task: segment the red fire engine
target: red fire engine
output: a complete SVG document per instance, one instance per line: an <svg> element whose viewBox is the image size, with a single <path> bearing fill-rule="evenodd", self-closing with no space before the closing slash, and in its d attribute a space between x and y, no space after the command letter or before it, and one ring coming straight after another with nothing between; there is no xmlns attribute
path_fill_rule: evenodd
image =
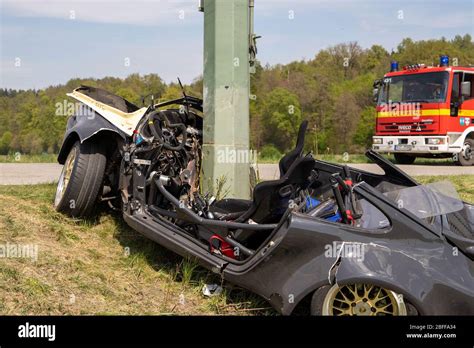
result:
<svg viewBox="0 0 474 348"><path fill-rule="evenodd" d="M449 57L441 56L439 66L433 67L420 64L406 66L399 71L397 62L393 61L391 65L391 71L385 75L383 79L374 81L374 96L377 102L376 134L373 138L372 150L382 153L393 153L397 162L401 164L412 164L417 157L436 157L441 158L452 157L457 164L465 166L474 165L474 67L449 66Z"/></svg>

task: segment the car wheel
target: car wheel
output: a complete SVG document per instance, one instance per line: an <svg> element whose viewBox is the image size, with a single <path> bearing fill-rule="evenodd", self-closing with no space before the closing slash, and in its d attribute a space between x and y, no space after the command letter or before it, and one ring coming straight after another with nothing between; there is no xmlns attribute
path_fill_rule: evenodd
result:
<svg viewBox="0 0 474 348"><path fill-rule="evenodd" d="M474 140L472 139L467 138L465 141L462 149L461 152L455 155L455 162L457 165L466 166L470 166L474 165Z"/></svg>
<svg viewBox="0 0 474 348"><path fill-rule="evenodd" d="M390 290L377 286L369 284L350 284L340 286L336 284L332 286L328 285L322 287L315 291L312 298L311 305L311 315L344 316L407 316L407 307L402 296ZM410 305L410 314L413 314L414 307Z"/></svg>
<svg viewBox="0 0 474 348"><path fill-rule="evenodd" d="M407 165L415 163L416 157L412 155L408 155L400 153L395 153L394 155L395 159L398 164L407 164Z"/></svg>
<svg viewBox="0 0 474 348"><path fill-rule="evenodd" d="M63 167L58 183L54 203L55 209L58 211L74 217L86 217L90 215L96 202L99 191L102 186L106 162L106 156L104 146L97 142L92 141L81 143L78 140L71 148Z"/></svg>

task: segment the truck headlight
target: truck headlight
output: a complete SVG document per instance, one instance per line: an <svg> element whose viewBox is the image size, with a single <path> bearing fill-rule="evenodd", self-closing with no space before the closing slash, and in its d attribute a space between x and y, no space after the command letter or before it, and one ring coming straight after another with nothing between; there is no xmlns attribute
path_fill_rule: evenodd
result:
<svg viewBox="0 0 474 348"><path fill-rule="evenodd" d="M431 145L438 145L443 144L445 143L445 139L441 138L427 138L426 140L426 144Z"/></svg>
<svg viewBox="0 0 474 348"><path fill-rule="evenodd" d="M381 144L383 143L382 138L373 138L373 144Z"/></svg>

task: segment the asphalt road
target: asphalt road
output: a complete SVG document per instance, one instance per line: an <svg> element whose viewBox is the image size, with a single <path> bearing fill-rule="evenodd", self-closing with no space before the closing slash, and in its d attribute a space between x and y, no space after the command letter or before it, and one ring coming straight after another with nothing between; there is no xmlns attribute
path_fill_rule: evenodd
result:
<svg viewBox="0 0 474 348"><path fill-rule="evenodd" d="M30 184L51 183L57 181L61 172L62 165L53 163L0 163L0 185L15 185Z"/></svg>
<svg viewBox="0 0 474 348"><path fill-rule="evenodd" d="M0 163L0 185L15 185L28 184L51 183L57 181L61 171L62 165L51 163ZM414 176L425 175L474 175L474 166L468 167L428 165L400 165L399 167L410 175ZM278 164L259 164L259 175L262 180L269 180L277 178L279 175ZM374 164L350 164L348 165L359 169L380 174L384 173Z"/></svg>

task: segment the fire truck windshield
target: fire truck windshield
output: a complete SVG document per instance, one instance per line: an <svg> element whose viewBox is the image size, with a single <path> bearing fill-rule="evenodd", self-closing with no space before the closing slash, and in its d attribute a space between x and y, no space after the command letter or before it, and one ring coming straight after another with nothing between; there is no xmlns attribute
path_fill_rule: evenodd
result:
<svg viewBox="0 0 474 348"><path fill-rule="evenodd" d="M444 102L446 98L449 75L448 72L433 72L429 73L425 73L401 75L384 78L378 101L378 105L390 103L431 102Z"/></svg>

